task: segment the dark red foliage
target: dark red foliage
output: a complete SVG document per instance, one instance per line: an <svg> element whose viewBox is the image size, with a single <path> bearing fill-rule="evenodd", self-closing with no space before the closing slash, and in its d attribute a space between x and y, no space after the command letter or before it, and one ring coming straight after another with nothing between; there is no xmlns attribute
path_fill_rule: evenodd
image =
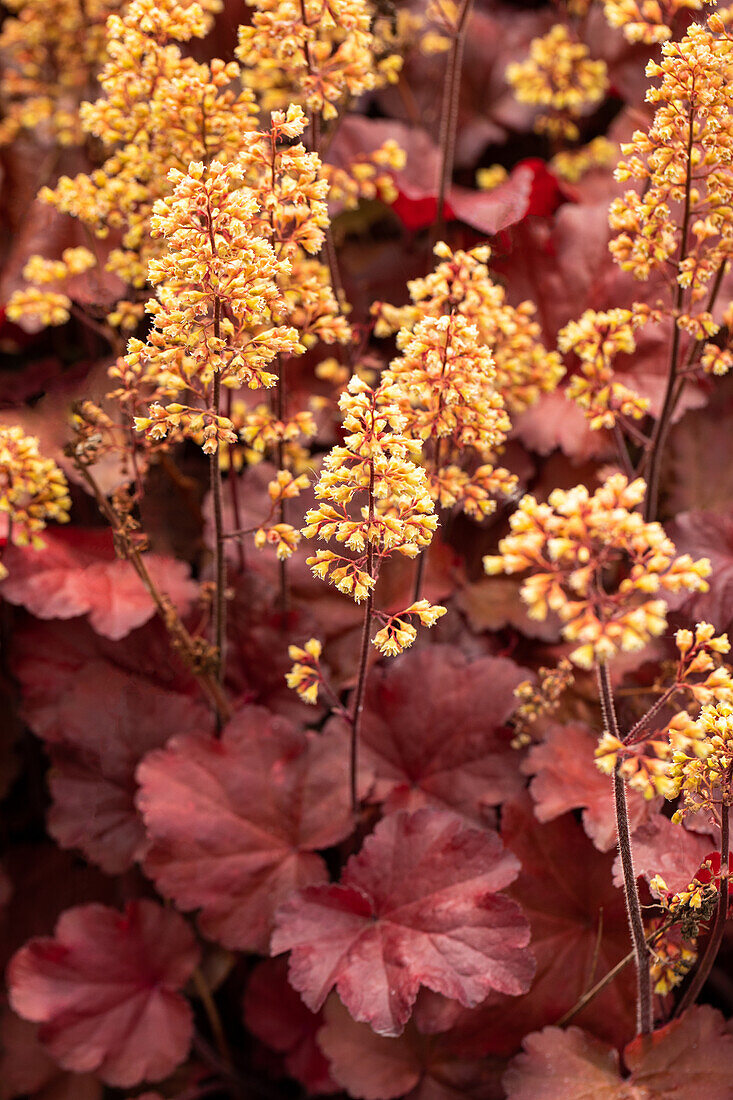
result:
<svg viewBox="0 0 733 1100"><path fill-rule="evenodd" d="M138 768L139 804L151 844L144 867L164 895L173 898L184 911L198 909L201 932L232 949L266 952L275 908L298 888L327 880L326 864L317 852L342 840L351 830L345 743L337 733L321 736L308 734L261 708L245 708L227 725L220 740L198 734L175 737L166 748L149 754Z"/></svg>
<svg viewBox="0 0 733 1100"><path fill-rule="evenodd" d="M333 986L355 1019L369 1022L378 1034L397 1035L403 1031L421 984L472 1007L494 989L515 996L529 988L535 963L527 947L529 931L521 908L499 892L515 879L519 866L495 833L466 828L454 814L424 808L412 814L402 811L387 816L346 866L339 885L314 886L297 893L278 910L272 944L273 953L291 950L290 980L311 1009L318 1010Z"/></svg>
<svg viewBox="0 0 733 1100"><path fill-rule="evenodd" d="M518 998L492 998L470 1014L460 1015L461 1049L467 1054L510 1054L520 1043L522 1037L544 1021L557 1021L596 979L602 976L629 952L627 921L622 893L611 882L612 857L598 852L570 814L539 827L527 798L505 806L502 816L502 838L521 864L521 872L508 892L521 905L530 923L532 949L538 963L530 993ZM576 1017L594 1035L615 1042L623 1041L633 1030L633 977L628 970Z"/></svg>
<svg viewBox="0 0 733 1100"><path fill-rule="evenodd" d="M630 1075L621 1077L617 1052L573 1027L564 1032L556 1028L548 1028L525 1039L525 1053L519 1055L505 1076L507 1100L583 1100L591 1096L600 1100L622 1100L636 1094L652 1100L666 1100L673 1096L682 1100L698 1100L703 1096L712 1100L726 1100L730 1095L730 1078L733 1071L733 1041L720 1014L708 1006L699 1006L650 1036L637 1038L626 1046L622 1057Z"/></svg>
<svg viewBox="0 0 733 1100"><path fill-rule="evenodd" d="M34 938L14 956L8 969L9 999L14 1010L23 1018L41 1024L39 1039L55 1060L65 1068L79 1072L97 1072L103 1081L114 1086L128 1086L165 1077L185 1059L192 1036L192 1011L179 991L190 977L199 957L193 934L180 916L150 901L130 902L123 914L100 905L88 905L66 911L60 918L53 938Z"/></svg>
<svg viewBox="0 0 733 1100"><path fill-rule="evenodd" d="M677 666L673 632L704 620L733 635L733 380L702 368L703 345L733 349L732 206L724 184L710 217L683 188L705 188L710 163L683 164L689 101L676 97L670 134L683 144L667 163L664 139L654 155L680 188L661 208L666 261L647 270L613 258L609 204L646 181L615 171L627 143L650 130L661 57L715 9L700 0L458 0L200 1L207 32L137 39L160 19L198 19L188 0L9 0L0 29L0 770L0 1100L316 1100L732 1100L733 1060L730 920L713 932L716 906L727 890L719 815L706 809L675 823L675 804L625 786L633 870L623 871L613 780L595 766L597 741L612 725L594 669L577 668L557 700L547 676L580 643L564 636L559 593L550 592L546 618L530 618L524 568L487 576L482 558L495 555L524 493L543 506L555 489L596 488L618 472L656 482L645 502L679 553L711 560L707 591L636 591L631 600L664 598L670 614L641 651L632 621L608 667L621 739L659 699ZM302 535L305 519L353 438L338 405L355 374L374 386L409 343L423 306L399 315L438 263L480 246L490 279L460 306L450 289L439 308L453 333L457 307L477 326L467 344L492 356L503 377L439 400L443 424L412 425L415 463L442 468L436 532L420 557L363 549L373 597L358 604L313 573L307 559L326 544ZM209 261L218 239L209 208L189 207L190 256L173 293L159 218L177 172L237 165L250 144L249 127L222 117L245 86L255 127L292 101L306 113L297 163L316 173L286 213L267 188L289 190L288 173L267 162L252 215L240 200L261 169L231 175L235 238L267 237L291 271L250 290L262 303L241 330L277 384L250 387L219 371L209 336L228 343L251 260ZM638 891L646 932L665 919L655 875L674 893L705 885L704 905L668 931L673 946L700 920L695 977L653 1000L652 1033L637 1039L637 984L625 894ZM585 367L576 353L562 353L563 379L542 376L561 329L587 312L634 309L635 349L615 350L607 398L617 423L598 428L572 393ZM596 97L568 115L518 96L510 70L560 24L583 57L607 67ZM31 436L68 481L69 523L39 517L39 539L25 540L23 511L36 488L12 449L10 427ZM70 247L91 250L97 265L43 288L68 295L69 316L58 326L13 313L12 295ZM485 464L505 467L516 479L478 518L447 502L450 488ZM240 29L273 18L286 39L271 72L234 73ZM379 625L423 598L444 613L393 658L371 645ZM724 78L703 136L727 170L733 101ZM433 379L395 395L408 412L446 382L448 346L430 351ZM292 689L293 647L307 645L322 677L315 700ZM375 491L361 516L399 527L380 461L370 470ZM723 243L694 302L678 264L714 247L717 227ZM643 728L664 739L664 722L683 705L696 720L701 699L678 687ZM608 18L668 21L672 46L644 43ZM625 569L611 545L592 566L600 606ZM152 402L181 403L183 424L160 439L145 421ZM73 216L38 197L65 177L83 195ZM271 324L295 327L304 347L267 361ZM57 135L56 122L93 118L98 96L108 103L94 131ZM283 562L261 534L282 520L294 552ZM503 401L510 424L495 446L482 414ZM639 420L617 407L619 381L649 403ZM325 64L335 115L316 108L328 36L337 48ZM80 79L58 37L78 18ZM366 31L377 33L375 88L361 70ZM332 343L328 283L352 334ZM273 502L274 480L296 474L299 494ZM179 296L203 314L177 333ZM332 500L358 514L364 502L339 485ZM122 15L142 13L124 41L111 45ZM143 351L155 320L163 345L158 360ZM674 1014L689 985L702 984L692 1009ZM564 45L556 59L571 84L573 61ZM289 20L309 19L304 50ZM344 67L361 82L341 95ZM695 71L696 95L715 82ZM716 58L729 48L718 22ZM570 581L582 601L583 569ZM205 419L187 423L186 402ZM384 431L403 431L391 412Z"/></svg>
<svg viewBox="0 0 733 1100"><path fill-rule="evenodd" d="M434 646L408 653L373 671L368 684L361 735L362 757L375 776L371 797L384 802L386 811L432 805L454 810L473 823L491 822L492 809L520 791L522 782L505 723L515 708L514 689L526 675L509 659L489 657L471 660L455 647Z"/></svg>
<svg viewBox="0 0 733 1100"><path fill-rule="evenodd" d="M109 873L121 873L144 853L146 836L134 804L136 767L147 751L163 745L175 733L211 730L212 716L183 676L173 674L157 628L118 644L100 642L81 622L57 627L40 635L34 627L18 638L17 673L22 686L25 718L33 731L45 740L53 767L49 783L53 801L48 818L48 829L62 847L77 847Z"/></svg>
<svg viewBox="0 0 733 1100"><path fill-rule="evenodd" d="M10 572L0 591L10 603L22 605L41 619L69 619L88 614L91 625L103 637L119 640L148 621L155 612L155 605L130 562L117 559L109 530L84 530L69 528L51 532L44 536L45 549L39 550L9 546L3 560ZM163 588L184 615L197 597L198 587L190 578L188 568L181 562L156 555L147 555L146 565L154 581Z"/></svg>
<svg viewBox="0 0 733 1100"><path fill-rule="evenodd" d="M283 1056L284 1072L299 1081L312 1093L329 1094L339 1091L339 1086L330 1075L328 1062L315 1038L323 1022L322 1014L311 1012L287 980L287 959L282 957L260 961L250 975L243 998L244 1022L251 1033L269 1047Z"/></svg>
<svg viewBox="0 0 733 1100"><path fill-rule="evenodd" d="M582 820L586 832L597 848L605 852L616 846L616 829L612 785L610 778L599 771L595 764L594 752L598 739L585 724L577 723L564 726L549 724L541 744L533 747L522 765L522 770L533 777L529 789L535 803L535 813L539 821L547 822L570 810L582 808ZM646 801L639 792L629 791L628 798L630 822L633 829L647 821L661 799Z"/></svg>

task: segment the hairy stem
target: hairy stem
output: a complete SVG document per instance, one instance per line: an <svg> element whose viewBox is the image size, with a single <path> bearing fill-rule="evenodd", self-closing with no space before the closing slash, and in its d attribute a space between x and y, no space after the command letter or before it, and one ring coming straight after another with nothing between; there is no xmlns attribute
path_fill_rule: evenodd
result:
<svg viewBox="0 0 733 1100"><path fill-rule="evenodd" d="M233 452L230 450L230 459L228 475L228 484L235 529L240 530L243 526L239 493L239 480L233 459ZM240 575L246 571L246 560L243 538L235 539L236 550ZM232 420L232 412L233 398L231 390L227 390L227 414Z"/></svg>
<svg viewBox="0 0 733 1100"><path fill-rule="evenodd" d="M440 173L438 185L436 220L434 231L436 241L442 235L445 223L445 198L452 178L454 158L465 37L473 0L462 0L447 64L441 113L439 144L441 155Z"/></svg>
<svg viewBox="0 0 733 1100"><path fill-rule="evenodd" d="M624 738L624 744L634 744L645 739L645 731L648 724L652 719L671 699L677 691L679 686L677 681L663 692L646 712L627 733Z"/></svg>
<svg viewBox="0 0 733 1100"><path fill-rule="evenodd" d="M195 640L186 628L169 596L158 589L149 573L142 554L135 544L120 518L102 493L89 469L82 462L76 461L75 466L92 491L100 509L112 528L116 546L122 549L123 555L132 565L152 600L159 616L167 629L174 650L178 652L211 704L219 723L225 723L231 716L231 707L219 681L211 672L201 666L201 657Z"/></svg>
<svg viewBox="0 0 733 1100"><path fill-rule="evenodd" d="M359 732L363 710L371 632L371 624L373 608L373 598L371 589L366 600L362 632L361 646L359 666L353 710L351 716L350 771L350 787L352 811L356 819L359 809L358 786L358 758Z"/></svg>
<svg viewBox="0 0 733 1100"><path fill-rule="evenodd" d="M425 574L427 567L428 556L432 542L427 546L418 555L413 594L413 602L416 603L422 598L422 590ZM439 436L436 440L434 462L436 474L439 474L441 457L441 446L442 440ZM440 501L438 497L437 505L439 510Z"/></svg>
<svg viewBox="0 0 733 1100"><path fill-rule="evenodd" d="M217 678L222 682L224 674L226 657L225 649L226 627L226 588L227 578L223 514L222 481L219 447L209 456L210 475L215 533L214 552L215 591L213 605L213 638L217 656ZM213 406L217 416L219 415L221 382L219 372L214 374L213 393Z"/></svg>
<svg viewBox="0 0 733 1100"><path fill-rule="evenodd" d="M350 785L352 812L356 820L359 809L358 786L358 761L359 731L363 708L367 673L373 609L373 586L367 594L364 614L357 681L351 718L350 763ZM369 522L370 534L374 515L374 483L375 479L374 462L370 459L369 496ZM368 541L366 571L373 578L374 561L373 545Z"/></svg>
<svg viewBox="0 0 733 1100"><path fill-rule="evenodd" d="M645 936L641 908L633 862L629 822L625 786L622 776L616 771L613 778L618 842L623 874L625 899L636 963L637 977L637 1034L649 1034L653 1030L652 1000L649 952ZM605 730L619 741L620 737L608 667L604 662L597 666L598 680Z"/></svg>
<svg viewBox="0 0 733 1100"><path fill-rule="evenodd" d="M675 1010L675 1016L682 1014L686 1009L694 1004L710 974L722 942L729 910L729 884L728 871L730 851L730 795L731 775L729 770L725 787L727 794L722 800L721 813L721 873L718 903L713 927L702 959Z"/></svg>
<svg viewBox="0 0 733 1100"><path fill-rule="evenodd" d="M415 577L415 581L413 593L413 603L418 602L421 598L422 589L426 567L428 548L426 547L418 556Z"/></svg>
<svg viewBox="0 0 733 1100"><path fill-rule="evenodd" d="M684 299L684 289L677 278L672 322L673 326L667 381L662 408L654 427L648 450L649 468L647 478L647 488L644 506L644 519L648 523L656 518L658 507L659 485L665 446L676 402L675 396L678 380L680 337L678 318ZM692 156L694 128L692 103L689 110L684 209L680 243L680 253L677 268L678 276L687 252L687 241L691 209Z"/></svg>

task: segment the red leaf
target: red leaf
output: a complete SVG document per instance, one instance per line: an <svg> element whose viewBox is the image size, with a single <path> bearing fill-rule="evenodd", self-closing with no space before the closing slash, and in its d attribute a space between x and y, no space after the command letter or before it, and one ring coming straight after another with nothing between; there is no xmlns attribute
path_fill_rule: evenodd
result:
<svg viewBox="0 0 733 1100"><path fill-rule="evenodd" d="M623 958L629 951L628 923L622 892L614 888L611 878L612 856L597 852L571 814L538 827L528 797L506 805L502 811L502 839L521 863L521 873L508 892L522 907L530 923L533 951L537 960L536 976L528 995L517 998L493 997L471 1013L464 1013L452 1023L461 1034L461 1049L466 1055L509 1054L516 1050L525 1034L560 1018L596 980ZM577 1016L594 1035L615 1042L624 1042L633 1031L634 977L628 969Z"/></svg>
<svg viewBox="0 0 733 1100"><path fill-rule="evenodd" d="M733 1036L721 1014L708 1005L694 1007L650 1036L635 1038L624 1050L624 1061L631 1074L631 1079L642 1093L646 1091L653 1098L670 1098L679 1100L730 1100L733 1075Z"/></svg>
<svg viewBox="0 0 733 1100"><path fill-rule="evenodd" d="M39 1100L101 1100L102 1086L98 1079L88 1075L71 1074L61 1069L45 1050L38 1040L37 1026L19 1018L8 1008L4 1008L0 1016L0 1100L14 1100L22 1096L32 1096Z"/></svg>
<svg viewBox="0 0 733 1100"><path fill-rule="evenodd" d="M518 666L508 659L487 657L471 661L457 648L439 645L417 650L372 670L367 686L360 738L362 756L376 774L374 797L386 801L386 810L416 809L425 804L451 809L477 824L486 823L490 808L517 794L523 785L517 766L517 755L500 730L515 708L514 688L526 676Z"/></svg>
<svg viewBox="0 0 733 1100"><path fill-rule="evenodd" d="M372 151L388 139L394 140L407 153L405 168L392 173L398 194L392 208L407 229L414 232L434 224L437 217L437 187L441 166L440 152L423 128L408 126L393 119L370 119L352 116L340 128L329 154L330 162L344 166L357 154ZM531 215L551 215L568 196L540 158L529 158L518 163L504 182L490 192L451 185L447 192L444 210L445 219L461 221L487 236L491 236Z"/></svg>
<svg viewBox="0 0 733 1100"><path fill-rule="evenodd" d="M352 823L348 790L348 752L339 736L307 734L263 708L244 708L225 729L220 740L191 736L174 737L166 749L150 753L138 768L139 804L152 844L144 866L161 891L184 910L200 909L199 924L203 933L232 949L266 952L274 909L298 887L327 880L326 866L316 851L336 843L351 832Z"/></svg>
<svg viewBox="0 0 733 1100"><path fill-rule="evenodd" d="M87 857L112 875L126 871L145 851L145 833L134 803L136 765L149 750L163 746L172 734L209 730L213 722L208 708L187 691L173 690L150 675L144 676L127 667L127 658L134 649L145 662L145 640L138 634L127 643L108 644L100 653L90 632L79 626L34 629L19 637L16 670L24 690L24 716L33 730L48 742L52 768L48 781L53 801L48 818L48 830L62 847L79 847ZM155 674L171 667L169 654L163 645L152 650L151 661ZM41 639L45 642L48 652L38 646Z"/></svg>
<svg viewBox="0 0 733 1100"><path fill-rule="evenodd" d="M543 1031L528 1036L523 1043L525 1053L518 1055L504 1077L507 1100L605 1100L622 1100L632 1094L621 1090L623 1086L618 1067L619 1061L617 1052L575 1027L564 1030L547 1026Z"/></svg>
<svg viewBox="0 0 733 1100"><path fill-rule="evenodd" d="M339 1091L339 1087L330 1076L327 1061L316 1042L316 1034L323 1021L320 1013L314 1013L309 1010L287 980L287 962L285 958L262 960L252 971L245 991L243 1004L245 1025L251 1033L272 1049L284 1055L284 1064L288 1074L300 1082L310 1093L329 1094Z"/></svg>
<svg viewBox="0 0 733 1100"><path fill-rule="evenodd" d="M721 1014L709 1006L696 1006L652 1035L637 1038L626 1046L623 1058L630 1075L622 1079L616 1052L574 1027L568 1029L548 1028L525 1039L523 1053L517 1056L504 1078L507 1100L618 1100L640 1097L649 1100L730 1100L733 1071L733 1039Z"/></svg>
<svg viewBox="0 0 733 1100"><path fill-rule="evenodd" d="M515 995L527 990L535 966L528 945L528 928L520 907L498 893L517 876L518 862L504 850L497 834L468 828L454 814L425 808L413 814L401 811L384 819L345 868L340 885L310 886L284 904L278 912L271 946L274 955L291 949L290 980L311 1009L318 1010L333 986L355 1019L368 1022L379 1034L399 1035L408 1019L421 984L469 1006L477 1005L492 989Z"/></svg>
<svg viewBox="0 0 733 1100"><path fill-rule="evenodd" d="M33 614L42 619L66 619L87 614L96 632L110 639L119 640L149 620L155 612L155 606L130 562L115 557L111 533L106 530L68 528L47 530L43 536L46 547L40 550L7 546L3 561L9 573L0 590L0 594L11 603L24 606ZM167 592L176 606L185 613L198 596L198 585L190 579L188 566L183 562L149 553L144 559L154 582Z"/></svg>
<svg viewBox="0 0 733 1100"><path fill-rule="evenodd" d="M546 620L540 621L531 619L527 613L527 608L520 597L521 580L511 576L490 576L464 585L455 593L455 602L465 616L472 632L479 634L488 631L493 633L508 627L530 638L548 642L559 642L561 625L558 616L550 612Z"/></svg>
<svg viewBox="0 0 733 1100"><path fill-rule="evenodd" d="M330 996L324 1008L325 1024L318 1033L318 1043L330 1062L333 1075L351 1096L363 1100L389 1100L403 1096L408 1100L501 1100L500 1069L492 1060L464 1060L454 1054L446 1037L421 1035L412 1022L399 1038L377 1035L367 1024L355 1022L335 996Z"/></svg>
<svg viewBox="0 0 733 1100"><path fill-rule="evenodd" d="M597 738L586 724L578 722L563 726L555 724L549 725L543 742L532 748L522 766L524 773L534 776L529 789L535 802L535 813L539 821L547 822L572 809L583 808L583 822L585 831L599 850L607 851L616 846L616 828L613 792L611 779L599 771L595 764L594 754ZM627 795L632 829L646 821L660 804L660 798L647 802L639 792L628 790Z"/></svg>
<svg viewBox="0 0 733 1100"><path fill-rule="evenodd" d="M199 953L193 935L182 917L148 900L130 902L123 914L96 903L67 910L60 918L53 938L33 938L12 959L7 972L11 1005L21 1017L42 1024L38 1037L63 1068L80 1072L96 1072L106 1084L123 1087L168 1076L185 1058L191 1041L193 1022L189 1005L178 991L185 985L198 961Z"/></svg>
<svg viewBox="0 0 733 1100"><path fill-rule="evenodd" d="M634 865L637 876L643 875L649 880L656 874L660 874L672 892L685 889L693 879L699 867L709 853L710 838L697 835L660 814L656 814L640 826L633 834ZM624 884L620 859L618 854L614 863L614 883L620 887Z"/></svg>
<svg viewBox="0 0 733 1100"><path fill-rule="evenodd" d="M525 411L515 416L513 422L513 436L521 440L531 450L541 455L548 455L557 448L577 462L593 459L608 458L613 455L612 446L606 433L590 429L588 420L581 409L566 397L561 388L552 393L541 395L538 401Z"/></svg>

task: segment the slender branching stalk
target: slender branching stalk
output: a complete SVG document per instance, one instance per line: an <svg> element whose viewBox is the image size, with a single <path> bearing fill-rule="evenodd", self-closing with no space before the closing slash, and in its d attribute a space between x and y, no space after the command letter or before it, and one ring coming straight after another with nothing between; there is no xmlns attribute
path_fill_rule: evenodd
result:
<svg viewBox="0 0 733 1100"><path fill-rule="evenodd" d="M223 1063L231 1070L233 1066L231 1055L218 1009L214 999L201 969L197 966L193 972L192 979L198 996L204 1009L215 1044Z"/></svg>
<svg viewBox="0 0 733 1100"><path fill-rule="evenodd" d="M461 0L446 69L439 135L439 145L441 157L438 185L436 220L434 231L436 240L442 236L445 222L445 202L453 171L463 57L466 33L474 0Z"/></svg>
<svg viewBox="0 0 733 1100"><path fill-rule="evenodd" d="M618 844L622 866L625 898L635 956L637 975L637 1034L648 1034L653 1030L652 997L649 952L645 936L641 908L633 862L628 811L624 780L617 770L613 777ZM597 665L598 680L605 731L620 741L619 731L609 672L606 663Z"/></svg>
<svg viewBox="0 0 733 1100"><path fill-rule="evenodd" d="M597 982L580 997L573 1006L562 1015L556 1022L554 1026L563 1027L569 1023L616 979L635 959L636 953L632 950L618 962ZM675 923L670 919L661 927L652 931L646 938L646 944L649 946Z"/></svg>
<svg viewBox="0 0 733 1100"><path fill-rule="evenodd" d="M358 763L359 733L364 702L372 624L373 608L373 585L369 590L366 598L361 641L359 665L353 707L350 718L351 724L350 753L350 788L352 811L356 819L359 809L358 784ZM369 500L368 505L370 526L374 520L374 484L375 478L374 463L372 459L369 464ZM374 577L374 555L371 541L367 547L366 571L370 577Z"/></svg>
<svg viewBox="0 0 733 1100"><path fill-rule="evenodd" d="M231 706L217 677L206 666L202 667L202 655L196 639L187 630L169 596L158 589L149 572L144 558L123 521L101 491L89 468L82 462L75 460L75 466L91 490L102 513L110 524L116 545L126 559L130 561L154 604L157 612L168 632L174 649L178 652L211 704L219 725L223 725L231 716Z"/></svg>
<svg viewBox="0 0 733 1100"><path fill-rule="evenodd" d="M230 451L230 460L227 480L235 530L239 531L243 526L241 507L239 495L239 478L235 467L233 451ZM235 538L235 542L239 571L242 575L246 570L246 558L243 538ZM230 389L227 393L227 414L230 420L232 419L233 396Z"/></svg>
<svg viewBox="0 0 733 1100"><path fill-rule="evenodd" d="M729 879L728 872L730 847L731 769L723 786L724 795L721 801L720 845L721 865L719 895L714 923L703 956L675 1010L675 1016L679 1015L695 1003L709 976L720 948L724 933L729 909Z"/></svg>
<svg viewBox="0 0 733 1100"><path fill-rule="evenodd" d="M210 475L215 533L214 543L215 567L215 590L213 602L213 638L216 651L217 669L217 678L222 681L224 674L226 658L225 646L226 632L226 594L227 578L223 508L222 477L221 472L219 447L210 456ZM217 371L214 376L213 389L213 406L217 417L220 411L220 377Z"/></svg>
<svg viewBox="0 0 733 1100"><path fill-rule="evenodd" d="M684 289L677 277L672 320L672 332L667 380L663 404L649 443L648 460L647 490L644 505L644 518L647 523L656 518L658 509L659 485L665 446L676 402L675 397L678 385L680 334L678 320L684 301ZM691 208L692 174L692 158L694 131L694 119L691 99L688 115L688 132L684 208L680 244L680 252L676 273L679 277L686 256Z"/></svg>

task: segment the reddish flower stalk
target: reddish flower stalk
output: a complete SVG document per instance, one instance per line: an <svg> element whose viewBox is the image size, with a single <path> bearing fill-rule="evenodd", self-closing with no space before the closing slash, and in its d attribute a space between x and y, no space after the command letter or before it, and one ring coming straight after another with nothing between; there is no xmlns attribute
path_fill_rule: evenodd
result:
<svg viewBox="0 0 733 1100"><path fill-rule="evenodd" d="M202 655L196 639L187 630L168 595L158 589L148 570L143 556L126 526L101 491L89 469L82 462L76 461L74 465L91 490L102 513L110 524L116 543L124 549L124 555L132 564L150 597L170 636L173 649L180 655L186 666L198 682L214 710L218 725L223 726L231 716L231 707L219 681L202 661Z"/></svg>
<svg viewBox="0 0 733 1100"><path fill-rule="evenodd" d="M718 903L714 922L703 957L675 1010L675 1016L680 1015L695 1003L707 980L717 957L722 942L729 910L729 886L727 872L729 866L730 846L730 813L732 772L729 768L724 787L724 795L721 800L720 844L721 868Z"/></svg>
<svg viewBox="0 0 733 1100"><path fill-rule="evenodd" d="M350 747L350 787L352 811L356 819L359 809L358 786L358 754L359 732L364 702L364 695L366 683L373 611L373 587L370 587L366 600L362 632L359 666L353 707L350 717L351 728ZM369 523L374 523L374 464L372 460L369 464ZM370 577L374 576L373 544L369 543L367 549L366 571Z"/></svg>
<svg viewBox="0 0 733 1100"><path fill-rule="evenodd" d="M653 1029L652 994L650 971L649 948L646 940L633 860L628 812L624 780L616 770L613 777L618 843L622 866L625 898L635 956L637 976L637 1034L649 1034ZM614 737L620 737L609 672L606 663L598 663L597 674L605 731Z"/></svg>
<svg viewBox="0 0 733 1100"><path fill-rule="evenodd" d="M227 575L225 549L225 537L223 515L222 481L219 446L209 455L210 477L215 531L214 552L215 590L213 606L213 633L217 664L217 678L222 682L224 674L226 659L225 645L226 633L226 591ZM221 398L221 376L217 370L214 374L212 398L214 415L219 417ZM214 334L216 341L220 339L221 302L217 296L215 306Z"/></svg>
<svg viewBox="0 0 733 1100"><path fill-rule="evenodd" d="M445 199L452 176L455 151L455 145L465 37L473 2L473 0L462 0L453 34L453 38L446 69L441 115L439 142L441 161L438 189L435 231L435 240L441 239L444 227Z"/></svg>

